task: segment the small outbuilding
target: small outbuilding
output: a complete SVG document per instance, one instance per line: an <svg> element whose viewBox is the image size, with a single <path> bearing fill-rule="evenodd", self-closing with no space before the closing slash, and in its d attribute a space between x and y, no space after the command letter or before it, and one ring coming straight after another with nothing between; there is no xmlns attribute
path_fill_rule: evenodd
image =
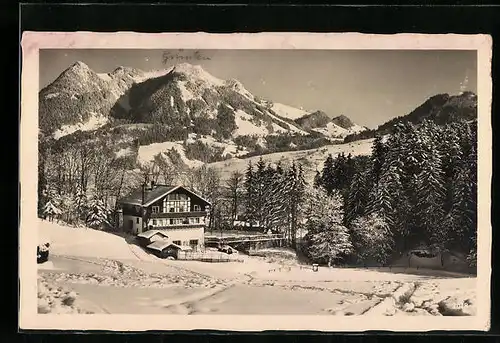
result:
<svg viewBox="0 0 500 343"><path fill-rule="evenodd" d="M145 247L150 251L157 256L161 258L171 258L178 259L178 251L189 251L193 248L186 246L182 246L166 241L158 240Z"/></svg>
<svg viewBox="0 0 500 343"><path fill-rule="evenodd" d="M169 237L166 233L159 230L148 230L137 235L136 238L140 246L145 247L146 247L152 243L158 241L162 241L162 242L166 241Z"/></svg>

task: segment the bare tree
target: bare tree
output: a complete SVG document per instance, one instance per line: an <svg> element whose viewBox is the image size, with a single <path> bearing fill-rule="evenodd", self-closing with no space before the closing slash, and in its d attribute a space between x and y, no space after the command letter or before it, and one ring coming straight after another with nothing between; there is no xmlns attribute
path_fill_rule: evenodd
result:
<svg viewBox="0 0 500 343"><path fill-rule="evenodd" d="M231 203L230 206L230 210L233 222L237 219L238 212L240 207L241 199L243 195L243 188L244 176L240 171L232 172L229 178L226 182L226 186L229 194L229 198Z"/></svg>
<svg viewBox="0 0 500 343"><path fill-rule="evenodd" d="M212 228L216 223L213 219L217 217L218 205L218 201L221 196L221 180L220 173L214 168L204 165L200 167L191 169L186 175L186 182L190 188L208 200L211 204L209 223L209 227Z"/></svg>
<svg viewBox="0 0 500 343"><path fill-rule="evenodd" d="M173 184L178 177L178 170L172 163L169 158L160 153L154 156L153 162L155 167L156 167L162 182L167 185Z"/></svg>
<svg viewBox="0 0 500 343"><path fill-rule="evenodd" d="M151 182L153 182L157 183L160 175L160 172L158 166L156 166L154 162L148 162L144 163L141 163L139 166L143 179L143 182L147 184Z"/></svg>

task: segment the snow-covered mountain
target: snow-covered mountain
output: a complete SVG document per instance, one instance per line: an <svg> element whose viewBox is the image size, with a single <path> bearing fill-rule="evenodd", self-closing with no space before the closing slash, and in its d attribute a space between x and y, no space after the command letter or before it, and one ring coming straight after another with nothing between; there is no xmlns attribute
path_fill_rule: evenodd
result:
<svg viewBox="0 0 500 343"><path fill-rule="evenodd" d="M354 123L347 117L343 115L332 118L322 111L317 111L295 119L295 122L302 127L322 134L327 137L342 139L351 134L361 132L367 130L367 129Z"/></svg>
<svg viewBox="0 0 500 343"><path fill-rule="evenodd" d="M199 66L183 63L167 69L147 72L132 68L120 67L109 73L96 73L82 62L76 62L62 73L54 82L40 91L40 128L43 133L60 137L78 130L92 130L108 122L109 119L123 119L133 123L143 123L160 124L183 128L191 127L193 132L219 136L227 138L245 135L263 136L282 133L301 134L309 134L292 122L283 119L281 111L276 112L261 102L237 80L222 80L210 74Z"/></svg>
<svg viewBox="0 0 500 343"><path fill-rule="evenodd" d="M177 159L189 165L251 154L302 149L308 149L329 143L308 128L293 120L308 115L306 111L282 104L261 100L246 89L242 83L235 79L223 80L212 75L199 66L183 63L161 70L145 71L133 68L119 67L108 73L96 72L83 62L75 62L54 81L39 92L39 126L42 140L56 140L63 150L65 145L98 140L109 142L115 147L117 156L136 155L137 161L145 163L159 153L173 159Z"/></svg>

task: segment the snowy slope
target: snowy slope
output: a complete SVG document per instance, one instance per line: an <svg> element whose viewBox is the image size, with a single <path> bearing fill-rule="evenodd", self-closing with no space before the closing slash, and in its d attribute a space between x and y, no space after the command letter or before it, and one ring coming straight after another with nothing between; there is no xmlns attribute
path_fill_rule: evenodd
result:
<svg viewBox="0 0 500 343"><path fill-rule="evenodd" d="M50 240L50 253L56 255L60 255L86 257L96 257L126 260L133 260L138 258L132 252L124 238L119 236L102 231L85 228L77 228L65 226L65 225L38 219L38 235Z"/></svg>
<svg viewBox="0 0 500 343"><path fill-rule="evenodd" d="M298 109L284 104L278 103L273 103L273 104L271 108L278 116L294 120L304 116L304 115L308 114L308 112L301 109Z"/></svg>
<svg viewBox="0 0 500 343"><path fill-rule="evenodd" d="M294 161L298 161L303 165L306 176L309 182L313 179L316 170L321 170L324 162L328 154L336 155L342 152L346 154L350 153L354 156L371 154L374 139L368 139L342 144L337 144L329 145L316 149L274 153L262 155L263 160L272 163L281 162L285 164ZM208 164L220 171L223 179L227 179L233 171L244 171L250 160L254 165L262 156L254 156L249 158L242 159L234 158L227 160Z"/></svg>
<svg viewBox="0 0 500 343"><path fill-rule="evenodd" d="M351 127L348 129L343 128L331 122L330 122L325 126L327 127L322 127L314 128L313 130L321 133L328 137L335 138L343 138L347 136L348 135L361 132L366 130L366 128L355 124Z"/></svg>
<svg viewBox="0 0 500 343"><path fill-rule="evenodd" d="M53 133L53 138L58 139L64 136L68 135L77 131L90 131L95 130L109 122L109 119L94 112L92 112L91 115L87 121L72 125L64 125Z"/></svg>
<svg viewBox="0 0 500 343"><path fill-rule="evenodd" d="M138 162L142 164L150 162L154 159L154 156L161 153L165 153L172 149L176 151L180 154L181 159L187 166L192 167L197 167L202 166L203 162L188 159L185 154L184 148L182 144L184 142L165 142L161 143L156 143L148 145L140 146L138 154Z"/></svg>
<svg viewBox="0 0 500 343"><path fill-rule="evenodd" d="M300 134L305 135L309 134L305 131L301 129L296 126L292 125L281 119L270 113L268 113L269 116L274 119L285 125L287 127L288 127L291 132Z"/></svg>

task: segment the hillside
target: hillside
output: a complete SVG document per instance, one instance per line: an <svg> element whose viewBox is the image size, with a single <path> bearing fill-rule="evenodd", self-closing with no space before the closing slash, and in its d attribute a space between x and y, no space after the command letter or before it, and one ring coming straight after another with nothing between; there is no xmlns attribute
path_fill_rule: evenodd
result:
<svg viewBox="0 0 500 343"><path fill-rule="evenodd" d="M122 159L130 169L136 168L137 164L146 165L159 155L169 164L180 168L201 166L205 163L219 167L223 172L243 169L248 162L262 155L272 161L301 160L310 176L323 161L328 153L368 154L371 147L371 139L377 134L388 134L398 122L419 123L426 119L441 123L477 117L477 96L469 92L454 96L439 94L429 99L407 115L395 118L373 130L357 125L344 114L333 118L321 110L310 112L280 103L263 100L250 93L239 80L222 80L212 75L199 66L184 63L162 70L145 71L126 67L119 67L108 73L97 73L82 62L76 62L68 68L51 84L42 89L39 94L40 108L41 151L50 150L61 153L84 147L113 154L113 159Z"/></svg>
<svg viewBox="0 0 500 343"><path fill-rule="evenodd" d="M349 135L359 133L368 129L354 123L347 117L343 115L332 118L322 111L319 110L299 118L295 119L296 123L305 129L314 131L332 139L342 139Z"/></svg>
<svg viewBox="0 0 500 343"><path fill-rule="evenodd" d="M317 170L321 170L325 160L330 153L334 156L340 153L350 154L353 156L367 155L371 154L373 139L369 139L343 144L326 145L318 149L314 149L297 151L292 151L284 153L275 153L252 157L243 159L239 158L233 158L228 160L211 163L208 165L219 170L223 179L227 179L233 171L244 172L249 162L255 165L260 158L267 162L274 163L290 164L293 160L301 163L304 169L305 175L308 182L312 181Z"/></svg>
<svg viewBox="0 0 500 343"><path fill-rule="evenodd" d="M419 124L426 120L442 125L463 120L467 121L477 119L477 95L471 92L464 92L457 95L451 95L446 93L433 96L428 99L408 114L394 118L382 124L376 129L352 134L345 137L344 142L348 142L363 139L372 138L378 134L387 134L391 133L393 127L399 123L406 123Z"/></svg>
<svg viewBox="0 0 500 343"><path fill-rule="evenodd" d="M320 133L306 129L294 122L294 118L302 116L307 112L283 104L264 101L253 95L237 80L222 80L210 74L199 66L183 63L167 69L147 72L133 68L119 67L109 73L97 73L82 62L76 62L62 73L54 82L40 91L39 96L40 107L39 120L42 144L56 144L63 150L67 144L100 143L117 147L116 153L125 156L137 156L139 161L148 162L154 155L142 151L154 151L164 153L173 148L182 156L187 155L187 159L210 162L243 155L306 149L329 144L330 140ZM154 148L146 147L155 144Z"/></svg>

